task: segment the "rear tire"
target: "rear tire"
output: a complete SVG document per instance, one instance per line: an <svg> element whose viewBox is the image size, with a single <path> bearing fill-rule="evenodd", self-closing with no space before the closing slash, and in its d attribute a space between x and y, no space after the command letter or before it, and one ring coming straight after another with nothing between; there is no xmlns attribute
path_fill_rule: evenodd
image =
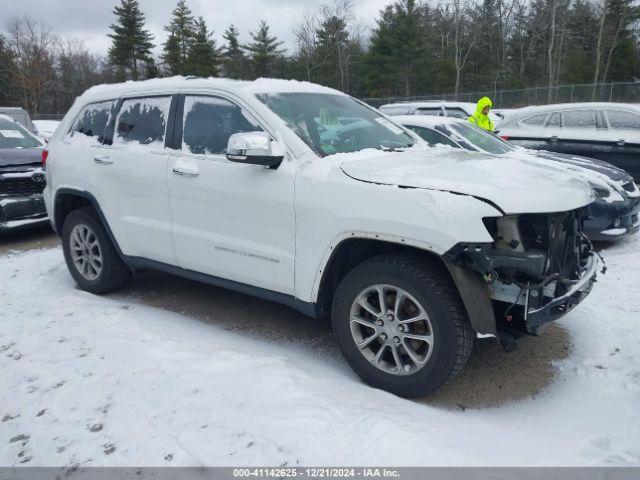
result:
<svg viewBox="0 0 640 480"><path fill-rule="evenodd" d="M65 220L61 236L65 260L72 276L81 289L96 294L102 294L118 289L128 282L131 276L131 271L123 262L93 208L87 207L72 211Z"/></svg>
<svg viewBox="0 0 640 480"><path fill-rule="evenodd" d="M332 325L341 351L355 372L368 384L403 397L415 397L424 396L434 391L454 377L466 363L472 350L473 334L469 320L457 290L446 268L436 259L415 255L383 255L364 262L349 272L340 283L335 294L332 309Z"/></svg>

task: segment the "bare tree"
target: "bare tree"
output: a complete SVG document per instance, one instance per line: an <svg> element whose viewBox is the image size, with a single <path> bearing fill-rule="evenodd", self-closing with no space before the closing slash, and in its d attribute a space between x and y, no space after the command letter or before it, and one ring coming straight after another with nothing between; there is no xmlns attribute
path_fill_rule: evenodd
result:
<svg viewBox="0 0 640 480"><path fill-rule="evenodd" d="M14 16L7 22L7 39L14 57L10 73L24 107L37 117L43 98L52 86L54 81L53 54L53 48L57 41L57 38L48 27L28 16Z"/></svg>
<svg viewBox="0 0 640 480"><path fill-rule="evenodd" d="M462 75L465 66L469 56L475 45L477 36L477 28L474 23L469 17L468 7L466 3L461 3L465 0L452 0L450 4L452 7L449 20L453 28L454 60L455 75L454 92L456 100L460 90Z"/></svg>

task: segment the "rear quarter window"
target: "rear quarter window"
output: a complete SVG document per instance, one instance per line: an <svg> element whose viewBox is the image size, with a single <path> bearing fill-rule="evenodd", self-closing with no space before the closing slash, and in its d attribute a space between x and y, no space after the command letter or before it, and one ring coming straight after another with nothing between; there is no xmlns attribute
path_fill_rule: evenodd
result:
<svg viewBox="0 0 640 480"><path fill-rule="evenodd" d="M443 116L442 108L438 107L428 107L426 108L418 108L416 111L416 115L441 116Z"/></svg>
<svg viewBox="0 0 640 480"><path fill-rule="evenodd" d="M387 107L380 107L379 110L383 113L387 115L393 116L394 115L407 115L411 113L411 109L410 107L400 106L391 106Z"/></svg>
<svg viewBox="0 0 640 480"><path fill-rule="evenodd" d="M68 135L77 139L82 138L88 138L97 143L101 140L111 116L114 112L116 101L108 101L90 104L84 107L79 114Z"/></svg>
<svg viewBox="0 0 640 480"><path fill-rule="evenodd" d="M540 114L536 114L528 117L524 119L521 123L522 123L529 126L544 126L544 125L547 115L546 113L542 113Z"/></svg>
<svg viewBox="0 0 640 480"><path fill-rule="evenodd" d="M115 123L115 128L113 144L128 145L155 145L163 148L171 99L170 95L162 97L153 97L129 99L123 101Z"/></svg>

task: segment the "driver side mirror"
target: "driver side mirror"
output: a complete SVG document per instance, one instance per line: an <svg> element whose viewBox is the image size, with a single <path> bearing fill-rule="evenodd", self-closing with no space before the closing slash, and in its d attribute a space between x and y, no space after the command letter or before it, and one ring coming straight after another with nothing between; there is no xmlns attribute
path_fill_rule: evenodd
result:
<svg viewBox="0 0 640 480"><path fill-rule="evenodd" d="M227 159L234 162L259 165L266 166L270 168L277 168L281 163L283 159L283 155L278 152L274 152L272 139L266 132L253 131L251 132L241 132L233 134L229 137L226 153Z"/></svg>

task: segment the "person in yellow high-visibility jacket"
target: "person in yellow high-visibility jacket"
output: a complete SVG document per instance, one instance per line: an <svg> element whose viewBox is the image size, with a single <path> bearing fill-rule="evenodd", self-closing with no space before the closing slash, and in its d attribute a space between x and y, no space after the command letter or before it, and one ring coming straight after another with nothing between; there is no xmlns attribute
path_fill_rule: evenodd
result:
<svg viewBox="0 0 640 480"><path fill-rule="evenodd" d="M492 100L488 97L484 97L479 100L477 104L475 113L468 118L469 122L485 130L494 133L494 125L489 116L489 112L492 107Z"/></svg>

